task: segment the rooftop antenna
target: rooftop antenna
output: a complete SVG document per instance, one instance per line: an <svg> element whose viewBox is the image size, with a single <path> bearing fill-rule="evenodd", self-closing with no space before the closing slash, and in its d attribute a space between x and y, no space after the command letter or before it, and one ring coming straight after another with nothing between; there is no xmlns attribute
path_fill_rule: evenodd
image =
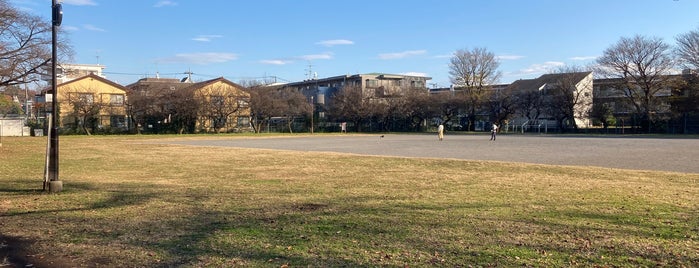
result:
<svg viewBox="0 0 699 268"><path fill-rule="evenodd" d="M309 80L313 79L313 75L312 66L309 61L308 67L309 68L305 70L307 71L306 74L306 78Z"/></svg>
<svg viewBox="0 0 699 268"><path fill-rule="evenodd" d="M192 80L192 76L193 72L192 74L191 69L187 69L189 70L184 73L188 75L188 82L190 82L191 84Z"/></svg>
<svg viewBox="0 0 699 268"><path fill-rule="evenodd" d="M97 50L95 51L96 55L95 55L97 63L96 63L99 67L100 63L100 57L99 52L100 54L101 50Z"/></svg>

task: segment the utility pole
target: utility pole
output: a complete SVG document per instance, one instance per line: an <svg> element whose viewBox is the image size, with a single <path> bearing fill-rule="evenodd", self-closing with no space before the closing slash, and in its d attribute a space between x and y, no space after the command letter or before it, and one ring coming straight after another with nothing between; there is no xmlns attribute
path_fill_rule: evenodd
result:
<svg viewBox="0 0 699 268"><path fill-rule="evenodd" d="M49 192L54 193L61 192L63 187L62 181L59 180L59 143L57 121L58 116L57 111L58 94L57 89L57 76L56 72L57 66L57 29L60 25L62 20L62 6L56 0L52 0L52 83L52 97L51 124L49 148L48 174L49 180Z"/></svg>

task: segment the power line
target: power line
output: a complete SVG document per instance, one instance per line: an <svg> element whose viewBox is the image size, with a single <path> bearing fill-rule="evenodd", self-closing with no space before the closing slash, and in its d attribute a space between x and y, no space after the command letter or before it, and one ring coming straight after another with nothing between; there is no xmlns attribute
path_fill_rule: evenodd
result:
<svg viewBox="0 0 699 268"><path fill-rule="evenodd" d="M156 73L159 75L163 75L167 76L174 75L190 75L209 78L226 77L233 80L256 80L273 79L276 81L293 82L291 81L274 75L264 76L251 77L247 76L227 76L204 74L187 71L186 72L170 73ZM139 73L117 72L104 72L103 70L102 74L113 75L118 75L141 76L145 76L152 75L149 73Z"/></svg>

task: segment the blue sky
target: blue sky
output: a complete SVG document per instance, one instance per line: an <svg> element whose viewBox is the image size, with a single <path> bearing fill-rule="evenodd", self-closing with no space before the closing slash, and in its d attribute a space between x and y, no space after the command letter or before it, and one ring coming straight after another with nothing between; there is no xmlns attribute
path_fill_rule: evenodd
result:
<svg viewBox="0 0 699 268"><path fill-rule="evenodd" d="M123 85L160 73L161 77L183 78L188 70L196 81L223 76L234 82L267 76L275 76L288 81L299 81L308 78L309 69L320 77L373 72L399 74L416 74L432 77L431 86L449 87L448 70L449 58L456 50L482 47L496 54L500 58L501 83L509 83L515 80L537 77L563 65L586 66L622 37L630 37L638 34L662 38L673 46L676 35L699 29L699 1L693 0L452 0L429 1L407 0L336 1L330 0L109 0L64 0L62 29L67 33L76 53L73 63L106 65L106 77ZM50 19L50 0L9 0L14 6Z"/></svg>

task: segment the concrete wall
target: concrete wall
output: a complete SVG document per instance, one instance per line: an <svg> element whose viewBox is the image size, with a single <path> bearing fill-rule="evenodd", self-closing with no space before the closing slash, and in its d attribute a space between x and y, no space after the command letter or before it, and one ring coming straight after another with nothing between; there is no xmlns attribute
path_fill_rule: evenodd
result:
<svg viewBox="0 0 699 268"><path fill-rule="evenodd" d="M24 126L24 119L14 119L0 118L0 136L31 136L30 128Z"/></svg>

